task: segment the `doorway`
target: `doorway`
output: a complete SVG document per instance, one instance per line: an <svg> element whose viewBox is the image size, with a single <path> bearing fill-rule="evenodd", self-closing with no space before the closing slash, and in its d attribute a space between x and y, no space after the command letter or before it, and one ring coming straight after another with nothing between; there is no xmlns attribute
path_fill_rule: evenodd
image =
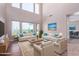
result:
<svg viewBox="0 0 79 59"><path fill-rule="evenodd" d="M79 50L79 47L78 49L79 45L79 14L75 14L74 12L74 14L67 16L67 38L69 39L68 44L67 48L68 46L68 56L79 56L79 52L78 54Z"/></svg>

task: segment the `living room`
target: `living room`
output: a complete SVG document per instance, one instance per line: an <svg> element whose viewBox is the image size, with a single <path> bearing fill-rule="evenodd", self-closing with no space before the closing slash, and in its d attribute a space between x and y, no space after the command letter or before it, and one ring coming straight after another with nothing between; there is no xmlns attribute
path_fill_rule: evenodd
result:
<svg viewBox="0 0 79 59"><path fill-rule="evenodd" d="M67 30L68 32L67 27L67 16L71 14L79 11L79 4L77 3L70 3L72 4L68 3L1 3L0 6L0 20L1 24L0 26L2 29L0 32L1 33L0 36L2 36L1 38L5 35L4 37L6 37L5 40L0 43L0 53L1 51L0 55L4 55L25 56L64 56L62 55L66 56L68 55L67 52L67 46L69 39L67 33L68 35ZM6 42L6 44L5 44L2 42ZM6 39L8 39L7 43L6 40ZM6 46L7 44L7 48ZM9 45L11 46L8 46Z"/></svg>

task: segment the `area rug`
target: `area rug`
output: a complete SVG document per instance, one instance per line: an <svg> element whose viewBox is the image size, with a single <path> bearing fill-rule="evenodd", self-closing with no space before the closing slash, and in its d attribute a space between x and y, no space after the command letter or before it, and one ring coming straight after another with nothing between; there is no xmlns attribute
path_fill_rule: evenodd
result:
<svg viewBox="0 0 79 59"><path fill-rule="evenodd" d="M34 56L34 50L30 43L31 42L25 41L23 42L18 42L19 47L22 53L22 56ZM68 54L66 53L65 53L61 56L66 56ZM60 56L57 54L55 54L55 56Z"/></svg>
<svg viewBox="0 0 79 59"><path fill-rule="evenodd" d="M34 52L33 48L30 43L31 42L25 41L23 42L18 42L18 44L21 50L23 56L34 56Z"/></svg>

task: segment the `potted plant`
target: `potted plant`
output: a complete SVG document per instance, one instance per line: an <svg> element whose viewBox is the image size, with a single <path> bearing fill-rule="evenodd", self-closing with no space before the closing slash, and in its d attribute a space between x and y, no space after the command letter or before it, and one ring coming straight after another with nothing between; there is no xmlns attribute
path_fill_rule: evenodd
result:
<svg viewBox="0 0 79 59"><path fill-rule="evenodd" d="M40 30L39 33L39 38L42 38L43 30Z"/></svg>

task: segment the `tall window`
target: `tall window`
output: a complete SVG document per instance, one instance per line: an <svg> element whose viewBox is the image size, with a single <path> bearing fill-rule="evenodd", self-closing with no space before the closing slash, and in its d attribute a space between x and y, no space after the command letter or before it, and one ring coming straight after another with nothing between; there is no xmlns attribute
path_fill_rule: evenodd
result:
<svg viewBox="0 0 79 59"><path fill-rule="evenodd" d="M20 8L20 3L12 3L12 7Z"/></svg>
<svg viewBox="0 0 79 59"><path fill-rule="evenodd" d="M37 3L35 3L35 13L38 14L39 14L39 4Z"/></svg>
<svg viewBox="0 0 79 59"><path fill-rule="evenodd" d="M36 14L39 14L39 4L37 3L12 3L12 7L20 8L24 10L31 12L34 12L34 10ZM23 8L21 8L21 7L22 7Z"/></svg>
<svg viewBox="0 0 79 59"><path fill-rule="evenodd" d="M23 3L22 5L22 9L30 12L34 12L34 4L32 3Z"/></svg>
<svg viewBox="0 0 79 59"><path fill-rule="evenodd" d="M20 32L20 22L16 21L12 21L12 35L18 35Z"/></svg>
<svg viewBox="0 0 79 59"><path fill-rule="evenodd" d="M33 24L31 23L22 23L22 33L26 34L27 33L32 33L33 31Z"/></svg>

